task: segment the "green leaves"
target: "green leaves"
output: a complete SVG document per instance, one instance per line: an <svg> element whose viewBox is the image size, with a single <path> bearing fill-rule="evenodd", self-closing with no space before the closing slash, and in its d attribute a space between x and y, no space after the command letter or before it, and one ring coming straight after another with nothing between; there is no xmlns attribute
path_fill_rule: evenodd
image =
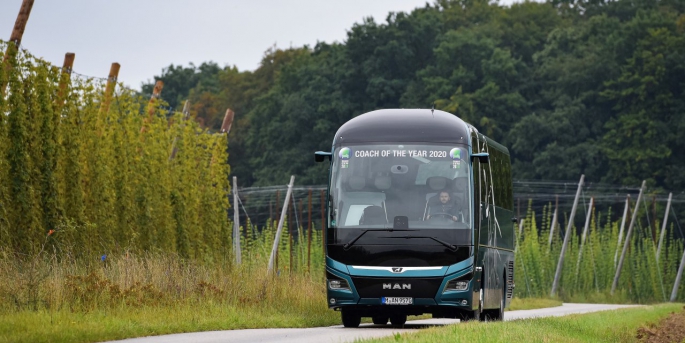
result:
<svg viewBox="0 0 685 343"><path fill-rule="evenodd" d="M56 251L89 258L124 251L161 251L206 260L218 258L228 253L226 241L219 240L225 234L228 224L226 215L229 191L226 135L205 132L195 120L185 120L180 113L172 114L172 120L167 120L168 113L155 105L150 116L147 111L147 101L128 89L117 88L109 111L102 109L104 84L93 80L76 78L70 82L63 106L56 104L61 72L47 63L22 52L9 60L13 68L1 68L0 80L6 77L8 81L7 97L0 103L0 239L0 249L20 254L34 254L50 243ZM172 142L176 142L176 153L171 158Z"/></svg>

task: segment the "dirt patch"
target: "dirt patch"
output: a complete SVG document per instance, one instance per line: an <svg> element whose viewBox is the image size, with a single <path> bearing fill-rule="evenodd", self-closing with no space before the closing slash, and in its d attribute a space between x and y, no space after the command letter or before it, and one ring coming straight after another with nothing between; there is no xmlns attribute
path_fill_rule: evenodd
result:
<svg viewBox="0 0 685 343"><path fill-rule="evenodd" d="M636 337L640 342L659 343L669 343L673 342L678 343L685 342L685 307L683 307L683 311L676 313L672 313L666 318L662 320L656 325L653 324L647 327L643 327L639 328Z"/></svg>

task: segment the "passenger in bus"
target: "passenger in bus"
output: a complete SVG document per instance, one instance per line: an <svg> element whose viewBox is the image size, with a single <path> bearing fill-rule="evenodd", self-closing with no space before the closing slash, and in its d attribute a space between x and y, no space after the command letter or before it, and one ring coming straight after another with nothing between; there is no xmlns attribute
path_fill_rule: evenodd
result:
<svg viewBox="0 0 685 343"><path fill-rule="evenodd" d="M441 217L450 219L453 221L458 221L459 210L455 201L451 197L448 191L441 191L437 196L430 199L429 202L429 210L426 219L429 220L436 217Z"/></svg>

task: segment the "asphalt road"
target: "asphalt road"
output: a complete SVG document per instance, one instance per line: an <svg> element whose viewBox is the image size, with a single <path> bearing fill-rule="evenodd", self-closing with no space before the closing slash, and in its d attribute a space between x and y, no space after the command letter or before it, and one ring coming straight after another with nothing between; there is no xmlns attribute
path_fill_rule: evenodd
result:
<svg viewBox="0 0 685 343"><path fill-rule="evenodd" d="M115 342L136 343L183 343L187 342L204 343L218 343L279 342L290 343L351 342L360 338L370 338L388 336L398 333L410 332L433 326L441 326L459 323L459 320L447 319L424 319L410 321L402 328L396 328L371 324L363 324L358 328L345 328L340 325L330 327L278 329L258 329L215 331L166 335L123 340ZM579 313L583 313L618 309L633 306L633 305L576 304L575 304L566 303L558 307L531 310L511 311L505 312L505 321L527 318L557 316Z"/></svg>

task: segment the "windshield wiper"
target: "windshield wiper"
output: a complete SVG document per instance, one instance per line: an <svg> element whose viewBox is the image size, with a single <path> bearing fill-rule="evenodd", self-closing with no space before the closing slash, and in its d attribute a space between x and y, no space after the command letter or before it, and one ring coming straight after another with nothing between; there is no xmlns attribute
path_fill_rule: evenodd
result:
<svg viewBox="0 0 685 343"><path fill-rule="evenodd" d="M408 236L388 237L382 237L385 238L389 238L398 239L402 238L405 239L424 238L431 239L443 245L448 248L452 251L456 251L460 248L458 246L454 245L442 240L435 237L427 236L413 236Z"/></svg>
<svg viewBox="0 0 685 343"><path fill-rule="evenodd" d="M369 229L365 230L353 239L343 245L343 249L346 251L359 239L368 232L373 231L383 231L387 232L402 231L418 231L414 229L400 229L388 228L384 228L382 229Z"/></svg>

